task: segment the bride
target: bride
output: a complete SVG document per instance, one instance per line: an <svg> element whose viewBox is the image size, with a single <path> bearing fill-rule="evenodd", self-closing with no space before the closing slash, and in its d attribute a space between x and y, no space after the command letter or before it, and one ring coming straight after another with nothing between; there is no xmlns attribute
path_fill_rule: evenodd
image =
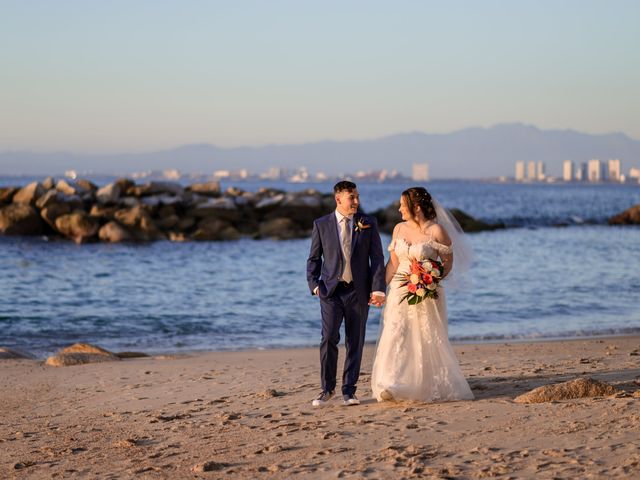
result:
<svg viewBox="0 0 640 480"><path fill-rule="evenodd" d="M448 283L449 279L438 287L438 299L426 299L415 305L409 305L403 298L408 291L405 282L396 275L409 272L411 260L440 259L444 265L443 278L451 275L455 253L460 267L468 260L470 252L455 219L434 200L424 187L414 187L404 191L400 199L400 212L404 221L395 226L390 247L390 259L386 267L387 297L372 373L372 385L373 395L378 401L409 400L428 402L473 399L473 394L463 375L448 338L448 326L446 302L443 285Z"/></svg>

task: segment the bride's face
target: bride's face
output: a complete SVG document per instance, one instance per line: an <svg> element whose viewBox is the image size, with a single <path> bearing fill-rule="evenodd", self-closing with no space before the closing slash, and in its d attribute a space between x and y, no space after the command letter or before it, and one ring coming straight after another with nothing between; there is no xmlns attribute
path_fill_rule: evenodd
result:
<svg viewBox="0 0 640 480"><path fill-rule="evenodd" d="M406 203L405 197L401 195L400 200L400 206L399 211L401 215L403 221L409 221L413 219L413 218Z"/></svg>

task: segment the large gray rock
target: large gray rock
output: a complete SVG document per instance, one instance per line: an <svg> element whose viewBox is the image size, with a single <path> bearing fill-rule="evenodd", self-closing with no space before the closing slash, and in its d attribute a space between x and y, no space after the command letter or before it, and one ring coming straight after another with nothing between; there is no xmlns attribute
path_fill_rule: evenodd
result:
<svg viewBox="0 0 640 480"><path fill-rule="evenodd" d="M23 204L14 204L16 203L0 208L0 233L7 235L38 235L44 233L46 227L36 209L29 205Z"/></svg>
<svg viewBox="0 0 640 480"><path fill-rule="evenodd" d="M53 203L43 208L40 212L40 215L44 221L52 227L52 228L56 229L56 220L63 215L69 214L72 210L71 206L67 203Z"/></svg>
<svg viewBox="0 0 640 480"><path fill-rule="evenodd" d="M134 236L124 227L115 221L110 221L101 227L98 233L99 240L107 242L115 243L135 240Z"/></svg>
<svg viewBox="0 0 640 480"><path fill-rule="evenodd" d="M233 199L229 197L222 197L218 198L211 198L204 202L198 204L195 208L191 208L186 212L186 216L198 218L206 218L211 217L220 219L236 224L244 219L243 213L237 206Z"/></svg>
<svg viewBox="0 0 640 480"><path fill-rule="evenodd" d="M111 183L104 186L97 190L96 195L96 199L98 203L103 204L117 204L120 198L121 191L119 185L115 183Z"/></svg>
<svg viewBox="0 0 640 480"><path fill-rule="evenodd" d="M85 179L77 179L75 182L77 186L84 190L86 192L95 193L98 189L97 185L90 181Z"/></svg>
<svg viewBox="0 0 640 480"><path fill-rule="evenodd" d="M618 390L613 386L603 382L589 378L578 378L578 379L551 385L547 385L536 388L525 394L518 396L513 400L517 403L539 403L589 397L596 397L607 396L615 394Z"/></svg>
<svg viewBox="0 0 640 480"><path fill-rule="evenodd" d="M0 360L15 359L35 359L35 356L27 352L21 350L2 347L0 347Z"/></svg>
<svg viewBox="0 0 640 480"><path fill-rule="evenodd" d="M165 194L180 196L184 193L184 187L178 183L170 182L152 182L142 185L133 187L131 194L137 197L154 195Z"/></svg>
<svg viewBox="0 0 640 480"><path fill-rule="evenodd" d="M56 183L53 177L49 176L48 176L41 182L44 189L47 191L55 188L55 183Z"/></svg>
<svg viewBox="0 0 640 480"><path fill-rule="evenodd" d="M94 204L91 208L89 215L98 219L105 221L113 220L116 212L119 208L116 206L103 206L98 204Z"/></svg>
<svg viewBox="0 0 640 480"><path fill-rule="evenodd" d="M272 210L284 202L285 198L285 193L281 193L271 196L265 196L258 200L255 204L255 208L260 211L261 210Z"/></svg>
<svg viewBox="0 0 640 480"><path fill-rule="evenodd" d="M608 219L608 223L611 225L640 225L640 204L638 204Z"/></svg>
<svg viewBox="0 0 640 480"><path fill-rule="evenodd" d="M45 192L45 190L42 185L38 182L33 182L18 190L13 196L12 200L14 204L22 204L35 206L36 202Z"/></svg>
<svg viewBox="0 0 640 480"><path fill-rule="evenodd" d="M187 190L204 196L215 197L220 196L221 192L220 183L216 181L201 183L195 183L186 188Z"/></svg>
<svg viewBox="0 0 640 480"><path fill-rule="evenodd" d="M64 179L60 179L56 184L56 190L66 195L79 195L87 192L82 188L77 185L78 184L73 184L68 182Z"/></svg>
<svg viewBox="0 0 640 480"><path fill-rule="evenodd" d="M123 209L116 211L114 216L116 220L126 227L132 234L136 240L145 241L151 241L155 240L166 239L166 235L157 227L148 210L143 206L139 205L129 209Z"/></svg>
<svg viewBox="0 0 640 480"><path fill-rule="evenodd" d="M240 235L236 228L232 226L229 222L218 218L211 217L202 220L199 222L195 232L191 236L191 240L204 241L209 241L232 240L238 239Z"/></svg>
<svg viewBox="0 0 640 480"><path fill-rule="evenodd" d="M304 234L290 218L282 217L263 221L265 222L260 223L258 232L260 237L264 238L283 239L288 239L299 238Z"/></svg>
<svg viewBox="0 0 640 480"><path fill-rule="evenodd" d="M14 195L19 191L19 187L2 187L4 188L0 188L0 205L5 204L10 204L12 201Z"/></svg>
<svg viewBox="0 0 640 480"><path fill-rule="evenodd" d="M469 233L502 229L506 227L503 223L491 224L478 220L458 209L452 209L450 212L460 225L463 231Z"/></svg>
<svg viewBox="0 0 640 480"><path fill-rule="evenodd" d="M55 189L52 189L47 191L37 200L35 204L36 208L40 209L40 210L52 204L60 203L62 199L60 192Z"/></svg>
<svg viewBox="0 0 640 480"><path fill-rule="evenodd" d="M130 191L135 187L135 183L131 180L127 178L118 178L113 184L117 185L120 191L121 195L126 196L131 195Z"/></svg>
<svg viewBox="0 0 640 480"><path fill-rule="evenodd" d="M177 229L180 223L180 219L177 215L173 214L156 220L155 222L158 227L162 230L172 230Z"/></svg>
<svg viewBox="0 0 640 480"><path fill-rule="evenodd" d="M56 219L55 224L57 229L60 233L78 243L83 243L95 237L99 230L100 226L99 221L83 212L76 211L69 214L62 215Z"/></svg>

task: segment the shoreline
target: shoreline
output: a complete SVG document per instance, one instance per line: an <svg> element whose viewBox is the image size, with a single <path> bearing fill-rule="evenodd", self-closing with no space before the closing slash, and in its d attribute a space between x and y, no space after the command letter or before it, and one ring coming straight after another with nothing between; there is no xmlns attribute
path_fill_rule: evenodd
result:
<svg viewBox="0 0 640 480"><path fill-rule="evenodd" d="M513 344L529 344L555 342L575 342L593 340L602 340L635 337L640 338L640 327L638 328L630 328L629 332L613 334L608 333L591 335L565 337L559 336L523 338L470 339L466 340L450 339L450 343L454 346ZM243 347L235 349L212 349L156 350L131 349L112 351L113 353L126 352L133 352L145 354L141 358L160 356L192 356L223 353L243 353L277 351L285 352L291 350L317 350L318 344L309 344L305 345L277 346L261 347L257 346ZM0 347L8 348L18 352L26 353L33 356L30 360L45 361L48 356L56 355L57 349L44 356L37 356L27 349L20 346L7 347L3 343ZM365 346L370 348L376 346L377 340L365 341ZM79 341L83 343L87 343L104 348L100 342L86 341ZM73 343L64 345L68 346Z"/></svg>
<svg viewBox="0 0 640 480"><path fill-rule="evenodd" d="M0 475L4 478L80 477L103 478L414 478L476 478L495 477L528 478L630 478L640 473L640 379L640 335L547 341L454 344L454 349L476 400L428 404L412 402L378 403L371 398L370 379L374 345L366 344L358 393L363 405L344 408L338 398L325 408L312 408L310 402L318 393L319 364L317 348L295 348L164 355L66 367L48 367L38 360L0 360ZM513 398L534 388L586 376L609 383L620 391L612 396L564 400L537 404L518 404ZM345 351L341 345L339 363L340 371Z"/></svg>

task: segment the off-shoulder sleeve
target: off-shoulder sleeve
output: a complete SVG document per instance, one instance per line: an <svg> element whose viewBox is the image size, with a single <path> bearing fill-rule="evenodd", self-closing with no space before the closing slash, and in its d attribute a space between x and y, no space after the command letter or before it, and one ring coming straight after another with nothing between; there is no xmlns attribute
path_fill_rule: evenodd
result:
<svg viewBox="0 0 640 480"><path fill-rule="evenodd" d="M448 246L432 240L432 244L435 249L442 255L450 255L454 252L452 246Z"/></svg>
<svg viewBox="0 0 640 480"><path fill-rule="evenodd" d="M394 251L397 239L398 232L400 228L400 224L396 224L396 225L393 230L392 234L392 238L390 243L387 249L390 252Z"/></svg>

